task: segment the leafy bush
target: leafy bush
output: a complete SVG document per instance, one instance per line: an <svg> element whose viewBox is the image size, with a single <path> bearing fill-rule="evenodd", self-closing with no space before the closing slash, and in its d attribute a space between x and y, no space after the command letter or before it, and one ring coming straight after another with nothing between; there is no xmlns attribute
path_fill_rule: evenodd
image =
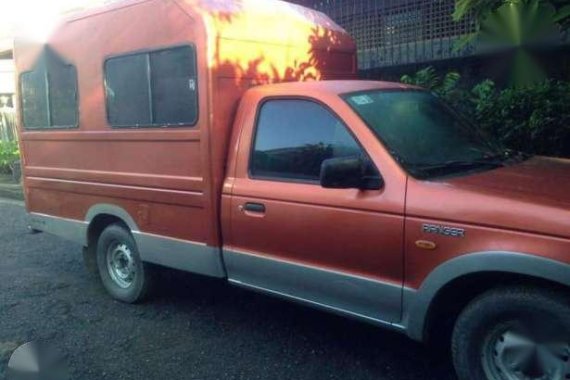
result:
<svg viewBox="0 0 570 380"><path fill-rule="evenodd" d="M403 75L400 82L407 84L422 87L430 90L444 97L451 97L458 89L458 84L461 77L459 73L455 72L448 72L442 77L438 75L435 69L430 66L418 71L412 75Z"/></svg>
<svg viewBox="0 0 570 380"><path fill-rule="evenodd" d="M517 150L535 154L563 157L570 157L570 83L550 80L528 88L509 88L502 90L496 89L494 83L490 81L486 81L474 87L471 91L470 106L473 118L479 126L499 139L507 146Z"/></svg>
<svg viewBox="0 0 570 380"><path fill-rule="evenodd" d="M570 158L570 82L548 80L530 87L498 89L492 80L486 80L469 89L461 88L459 75L453 72L443 77L448 78L452 75L453 80L448 79L448 85L431 68L420 70L416 75L402 77L401 82L422 86L434 91L461 112L465 114L479 127L502 142L506 147L533 154Z"/></svg>
<svg viewBox="0 0 570 380"><path fill-rule="evenodd" d="M4 142L0 141L0 173L5 174L9 174L11 171L10 166L13 162L17 161L20 157L19 148L17 142Z"/></svg>

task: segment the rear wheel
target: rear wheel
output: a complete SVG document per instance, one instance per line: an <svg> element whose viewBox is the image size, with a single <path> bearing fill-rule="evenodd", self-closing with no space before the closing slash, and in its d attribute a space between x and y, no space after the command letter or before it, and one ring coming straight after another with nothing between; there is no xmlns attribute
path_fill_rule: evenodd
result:
<svg viewBox="0 0 570 380"><path fill-rule="evenodd" d="M454 329L452 345L454 363L460 380L570 380L570 304L567 297L557 293L533 288L515 287L510 288L494 290L483 295L471 303L461 314Z"/></svg>
<svg viewBox="0 0 570 380"><path fill-rule="evenodd" d="M151 270L150 265L142 262L135 242L130 232L119 224L113 224L105 229L99 238L97 248L97 265L100 277L105 288L111 296L120 301L128 303L134 303L142 301L149 293L151 282Z"/></svg>

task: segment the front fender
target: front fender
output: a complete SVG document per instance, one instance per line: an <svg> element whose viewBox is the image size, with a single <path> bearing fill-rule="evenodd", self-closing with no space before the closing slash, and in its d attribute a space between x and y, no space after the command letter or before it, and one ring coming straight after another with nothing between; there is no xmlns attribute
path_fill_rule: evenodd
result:
<svg viewBox="0 0 570 380"><path fill-rule="evenodd" d="M430 307L440 291L448 284L462 277L479 273L502 272L529 276L554 282L570 287L570 265L549 259L533 255L520 253L499 251L491 251L467 254L457 257L442 264L430 273L418 290L406 288L403 295L404 319L403 323L409 336L413 339L420 341L424 340L425 327Z"/></svg>

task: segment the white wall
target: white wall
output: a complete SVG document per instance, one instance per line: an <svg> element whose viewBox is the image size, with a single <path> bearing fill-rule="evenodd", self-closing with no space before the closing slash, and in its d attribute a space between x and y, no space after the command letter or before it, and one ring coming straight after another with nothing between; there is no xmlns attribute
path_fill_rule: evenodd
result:
<svg viewBox="0 0 570 380"><path fill-rule="evenodd" d="M14 73L15 69L13 60L0 60L0 94L13 94L15 91L15 80Z"/></svg>

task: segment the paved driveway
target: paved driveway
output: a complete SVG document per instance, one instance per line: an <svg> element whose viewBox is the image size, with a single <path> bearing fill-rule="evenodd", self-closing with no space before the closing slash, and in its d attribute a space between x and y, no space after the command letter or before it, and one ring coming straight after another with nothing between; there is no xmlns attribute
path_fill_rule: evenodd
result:
<svg viewBox="0 0 570 380"><path fill-rule="evenodd" d="M31 235L26 232L24 210L21 206L0 202L0 379L4 378L3 371L10 351L18 344L37 339L47 339L66 353L74 378L83 380L118 379L172 380L183 379L257 379L318 380L322 379L399 380L452 380L448 361L439 359L422 346L394 333L261 295L234 288L219 282L173 271L164 271L161 276L161 286L154 298L144 305L132 306L112 301L82 267L80 247L45 234Z"/></svg>

